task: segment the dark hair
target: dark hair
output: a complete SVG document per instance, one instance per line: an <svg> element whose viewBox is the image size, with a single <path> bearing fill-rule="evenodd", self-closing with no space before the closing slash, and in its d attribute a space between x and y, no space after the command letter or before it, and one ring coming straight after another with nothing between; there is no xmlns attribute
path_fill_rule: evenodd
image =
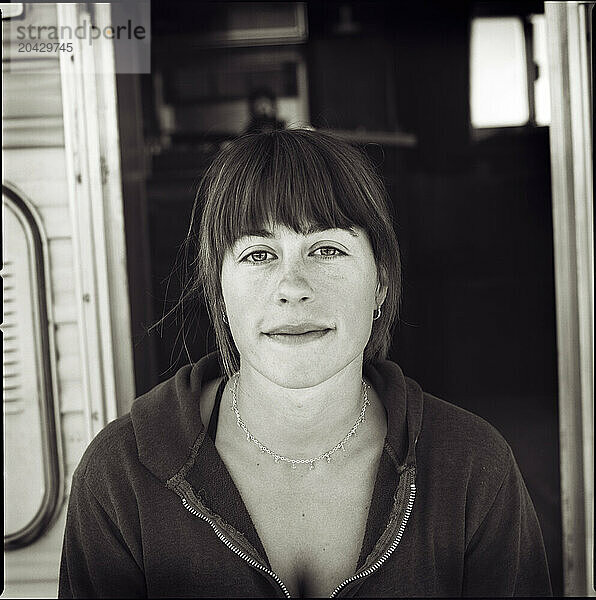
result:
<svg viewBox="0 0 596 600"><path fill-rule="evenodd" d="M237 138L222 149L206 172L197 192L188 235L185 244L185 271L189 279L178 304L197 299L202 291L214 328L223 366L229 377L239 369L239 356L223 314L224 306L221 285L221 270L224 255L241 236L272 224L284 225L299 233L306 233L313 225L328 228L347 228L357 225L367 232L371 243L380 282L388 288L380 318L374 321L372 332L364 353L365 362L386 357L391 341L392 328L398 312L401 288L401 265L398 245L388 209L384 185L365 156L345 141L328 134L306 129L292 129L249 134Z"/></svg>

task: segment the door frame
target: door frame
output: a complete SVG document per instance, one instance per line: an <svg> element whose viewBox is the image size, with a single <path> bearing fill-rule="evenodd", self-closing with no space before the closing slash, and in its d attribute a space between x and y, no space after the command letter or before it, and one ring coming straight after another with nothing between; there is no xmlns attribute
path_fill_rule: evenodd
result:
<svg viewBox="0 0 596 600"><path fill-rule="evenodd" d="M563 570L565 594L575 596L596 595L594 590L593 437L593 184L592 112L590 25L593 2L545 2L550 84L551 114L550 140L557 336L559 391L560 458L563 543Z"/></svg>

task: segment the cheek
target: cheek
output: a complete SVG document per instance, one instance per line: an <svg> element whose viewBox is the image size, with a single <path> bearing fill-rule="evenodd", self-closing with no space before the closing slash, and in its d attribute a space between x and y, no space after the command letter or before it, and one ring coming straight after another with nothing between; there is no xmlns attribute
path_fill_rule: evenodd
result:
<svg viewBox="0 0 596 600"><path fill-rule="evenodd" d="M351 325L358 327L362 321L366 322L368 314L373 312L375 305L376 276L367 270L353 271L328 277L321 281L321 287L324 291L325 301L328 306L333 307L345 319L351 321Z"/></svg>
<svg viewBox="0 0 596 600"><path fill-rule="evenodd" d="M227 267L224 261L221 276L222 293L230 329L235 339L244 336L244 330L248 331L261 316L263 304L263 286L255 284L254 275L244 270Z"/></svg>
<svg viewBox="0 0 596 600"><path fill-rule="evenodd" d="M246 285L242 278L237 276L230 267L229 268L224 261L221 274L221 282L222 294L228 318L233 320L243 297L246 292Z"/></svg>

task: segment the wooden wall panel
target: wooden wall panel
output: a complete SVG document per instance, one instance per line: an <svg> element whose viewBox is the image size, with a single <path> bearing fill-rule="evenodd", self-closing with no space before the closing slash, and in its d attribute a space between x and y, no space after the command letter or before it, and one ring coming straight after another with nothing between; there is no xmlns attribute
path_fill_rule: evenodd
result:
<svg viewBox="0 0 596 600"><path fill-rule="evenodd" d="M88 444L88 441L85 432L84 415L82 411L63 413L61 424L62 425L65 455L65 478L67 493L69 493L71 483L72 475L80 459Z"/></svg>
<svg viewBox="0 0 596 600"><path fill-rule="evenodd" d="M42 180L38 179L26 179L19 181L19 189L30 198L34 198L36 207L52 206L60 206L68 208L68 189L65 177L51 180L49 179ZM59 170L61 168L60 164L57 164Z"/></svg>
<svg viewBox="0 0 596 600"><path fill-rule="evenodd" d="M66 185L66 177L65 154L64 148L21 148L15 149L3 150L5 181L15 183L19 188L31 182L62 182ZM5 81L10 75L5 73L4 77Z"/></svg>
<svg viewBox="0 0 596 600"><path fill-rule="evenodd" d="M5 120L24 118L29 119L45 117L56 117L62 120L62 105L60 75L58 71L51 71L47 73L35 72L35 75L24 70L16 73L12 71L5 73L3 116Z"/></svg>
<svg viewBox="0 0 596 600"><path fill-rule="evenodd" d="M42 218L46 233L50 240L57 239L68 238L72 238L72 227L68 207L40 206L38 211Z"/></svg>
<svg viewBox="0 0 596 600"><path fill-rule="evenodd" d="M54 313L54 322L58 325L68 323L76 323L78 316L75 301L75 291L73 257L73 248L71 238L56 238L49 241L49 249L50 272Z"/></svg>

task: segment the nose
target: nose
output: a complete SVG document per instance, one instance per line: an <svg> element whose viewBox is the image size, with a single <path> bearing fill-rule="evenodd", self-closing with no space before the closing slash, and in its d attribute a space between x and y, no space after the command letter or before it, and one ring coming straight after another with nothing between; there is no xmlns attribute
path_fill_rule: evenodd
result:
<svg viewBox="0 0 596 600"><path fill-rule="evenodd" d="M313 289L304 270L300 264L294 263L290 265L286 265L280 276L275 294L275 299L277 303L282 304L307 302L313 299Z"/></svg>

